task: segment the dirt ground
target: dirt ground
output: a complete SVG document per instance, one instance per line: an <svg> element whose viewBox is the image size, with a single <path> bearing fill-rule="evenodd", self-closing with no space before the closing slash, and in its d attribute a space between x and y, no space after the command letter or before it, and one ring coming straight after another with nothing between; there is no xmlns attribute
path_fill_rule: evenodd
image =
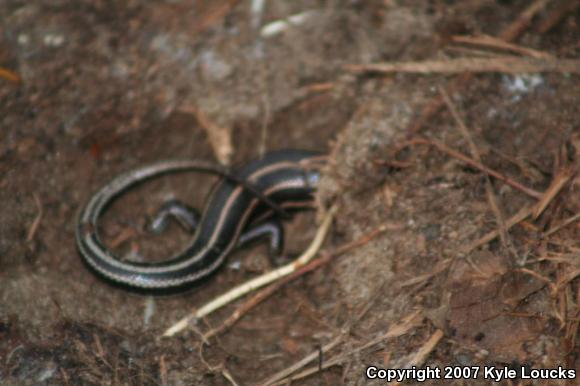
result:
<svg viewBox="0 0 580 386"><path fill-rule="evenodd" d="M354 385L387 383L365 378L368 365L385 369L421 367L476 366L580 370L580 221L580 86L578 70L563 71L558 61L579 58L580 6L569 0L368 1L132 0L1 1L0 5L0 383L4 385ZM297 253L307 247L325 213L334 204L339 208L320 256L328 256L354 241L345 252L283 286L225 331L204 343L201 334L221 325L248 298L240 299L170 338L159 338L167 327L226 290L271 268L264 245L240 249L212 279L188 292L166 297L141 296L110 286L84 267L74 244L76 214L97 188L122 172L155 160L197 157L234 165L278 148L307 148L330 154L317 197L318 210L297 215L286 227L288 253ZM119 252L168 257L190 238L176 225L157 237L144 231L147 219L164 200L175 196L201 209L214 177L192 175L158 179L118 199L103 220L104 239ZM386 72L364 65L416 61L427 70ZM459 57L493 67L507 57L512 65L493 70L454 70ZM574 380L512 380L500 384L576 384ZM477 380L430 380L426 384L489 384L480 373ZM524 70L520 65L533 61L550 69ZM432 61L445 62L443 73Z"/></svg>

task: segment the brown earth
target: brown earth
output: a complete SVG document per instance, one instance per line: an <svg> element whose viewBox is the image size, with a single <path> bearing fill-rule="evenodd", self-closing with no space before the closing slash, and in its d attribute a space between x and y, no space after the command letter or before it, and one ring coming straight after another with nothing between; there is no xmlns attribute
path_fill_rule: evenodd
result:
<svg viewBox="0 0 580 386"><path fill-rule="evenodd" d="M312 368L312 374L295 380L294 385L383 384L365 379L365 367L482 366L580 369L578 330L580 319L580 224L576 216L580 211L580 82L577 74L560 72L456 74L352 72L346 65L475 57L491 61L505 55L553 60L578 58L580 9L571 1L268 1L260 11L251 8L260 1L22 1L0 2L0 383L4 385L142 385L256 385L314 352L313 359L294 373ZM323 251L330 252L385 225L389 230L333 259L330 263L286 285L219 336L202 345L200 332L220 325L244 300L234 303L172 338L158 338L167 327L225 290L269 269L265 246L246 247L232 255L226 268L192 291L169 297L143 297L109 286L84 268L74 245L75 215L97 188L121 172L152 161L168 158L199 158L237 164L276 148L318 149L331 154L318 196L319 212L299 214L287 227L289 253L304 249L316 232L317 221L334 202L339 208ZM142 231L147 218L166 198L176 196L201 209L213 178L194 175L190 178L164 177L121 198L104 217L105 237L121 251L136 251L148 255L169 255L189 238L176 225L159 237ZM454 41L453 37L489 35L514 43L513 48ZM540 381L504 381L504 384L544 384ZM483 174L481 164L506 178ZM571 384L575 381L546 381L550 384ZM383 333L405 330L388 339Z"/></svg>

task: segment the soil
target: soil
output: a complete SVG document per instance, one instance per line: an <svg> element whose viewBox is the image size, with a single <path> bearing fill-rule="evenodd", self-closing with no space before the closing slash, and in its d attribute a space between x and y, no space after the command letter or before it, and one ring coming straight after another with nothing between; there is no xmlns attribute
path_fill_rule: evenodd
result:
<svg viewBox="0 0 580 386"><path fill-rule="evenodd" d="M256 385L314 352L314 359L294 373L313 367L312 374L291 381L295 385L382 384L365 378L365 368L477 366L580 369L578 330L580 319L580 224L574 216L580 212L580 85L578 75L559 73L409 74L353 73L347 65L477 56L491 59L523 52L454 43L453 36L493 35L552 58L578 58L580 8L567 1L538 2L532 19L523 17L532 2L512 0L425 1L290 1L191 0L141 1L81 0L35 1L6 0L0 3L0 379L2 385ZM333 203L339 207L323 251L328 253L383 226L388 229L311 272L287 284L219 336L204 343L199 334L221 324L245 300L237 301L171 338L159 338L164 329L224 291L272 268L264 244L238 250L215 276L185 293L162 297L141 296L106 284L83 265L74 243L76 215L94 191L120 173L156 160L171 158L209 159L233 166L279 148L310 148L330 154L317 197L318 210L299 214L286 225L288 255L301 252L314 236L320 219ZM147 220L166 199L178 198L201 210L216 177L192 175L162 177L119 198L103 218L104 240L122 255L169 256L192 237L174 224L160 236L146 232ZM540 202L547 204L536 214L509 220ZM448 384L489 384L480 373L479 380L447 380ZM376 339L401 325L408 329L392 338ZM444 95L450 98L434 114L427 111ZM539 384L546 381L515 379L501 384ZM482 172L481 164L507 178L498 178ZM465 163L453 150L476 162ZM320 349L339 339L330 351ZM517 33L504 33L515 24ZM477 242L491 232L495 237Z"/></svg>

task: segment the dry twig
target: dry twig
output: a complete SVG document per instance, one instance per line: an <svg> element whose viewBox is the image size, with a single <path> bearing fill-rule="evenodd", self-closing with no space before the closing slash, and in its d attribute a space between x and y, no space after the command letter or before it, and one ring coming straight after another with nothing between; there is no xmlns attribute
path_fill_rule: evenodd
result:
<svg viewBox="0 0 580 386"><path fill-rule="evenodd" d="M475 161L482 165L481 155L464 122L460 116L456 107L449 96L442 87L440 90L441 95L465 140L468 142L471 154ZM509 249L508 233L505 227L505 221L504 216L499 207L489 176L490 175L485 174L487 196L491 208L496 218L499 233L502 244L504 248Z"/></svg>
<svg viewBox="0 0 580 386"><path fill-rule="evenodd" d="M206 132L210 143L216 157L222 165L227 165L230 163L233 152L232 135L230 128L219 126L209 119L205 113L200 109L190 104L189 105L181 106L180 111L194 115L199 123Z"/></svg>
<svg viewBox="0 0 580 386"><path fill-rule="evenodd" d="M167 386L169 385L168 380L168 375L167 368L165 360L165 356L163 353L160 357L159 362L159 369L161 385L163 386Z"/></svg>
<svg viewBox="0 0 580 386"><path fill-rule="evenodd" d="M568 272L558 279L555 285L555 289L556 293L560 291L562 289L569 283L575 279L580 275L580 269L576 269Z"/></svg>
<svg viewBox="0 0 580 386"><path fill-rule="evenodd" d="M198 320L208 315L218 309L228 304L242 296L294 272L305 265L315 256L322 244L329 229L337 207L333 206L328 212L320 226L316 235L309 247L301 256L291 263L248 281L234 288L209 302L194 312L180 320L165 331L162 336L169 337L185 329L191 321Z"/></svg>
<svg viewBox="0 0 580 386"><path fill-rule="evenodd" d="M221 371L221 373L224 377L227 380L234 386L238 386L240 385L235 379L229 370L225 368L224 367Z"/></svg>
<svg viewBox="0 0 580 386"><path fill-rule="evenodd" d="M266 386L271 385L277 384L280 380L284 380L284 382L293 380L294 378L287 380L287 377L300 369L304 367L308 364L318 359L321 352L324 354L328 352L338 345L343 341L345 335L344 333L339 335L335 338L329 343L321 347L295 363L287 368L274 374L267 379L258 383L258 385ZM317 369L321 366L316 366Z"/></svg>
<svg viewBox="0 0 580 386"><path fill-rule="evenodd" d="M580 73L580 60L572 59L561 59L557 60L535 59L515 57L501 57L483 58L460 58L441 60L431 60L415 62L394 62L378 63L358 65L349 65L345 67L349 70L355 72L391 73L399 72L429 74L434 73L452 74L463 73L508 73L512 74L531 73L553 72L577 74Z"/></svg>
<svg viewBox="0 0 580 386"><path fill-rule="evenodd" d="M387 225L382 225L369 233L361 237L354 241L345 244L334 251L326 254L320 258L312 261L293 273L281 279L270 286L256 293L252 298L245 302L236 309L219 327L212 329L203 335L204 340L208 340L214 336L223 332L230 328L241 318L257 305L269 297L286 284L296 279L329 263L336 257L343 254L348 251L367 243L372 239L389 229Z"/></svg>
<svg viewBox="0 0 580 386"><path fill-rule="evenodd" d="M423 364L430 353L432 352L444 335L442 330L438 329L431 336L417 352L414 356L406 365L402 366L402 368L410 368L414 366L419 366ZM400 384L399 382L395 382L394 385Z"/></svg>
<svg viewBox="0 0 580 386"><path fill-rule="evenodd" d="M536 29L540 34L544 34L548 32L562 21L565 17L573 15L576 9L580 6L580 2L576 1L564 0L554 9L548 15L540 24Z"/></svg>
<svg viewBox="0 0 580 386"><path fill-rule="evenodd" d="M471 166L507 184L531 197L538 199L542 197L543 193L539 192L527 187L500 173L492 169L491 169L480 163L436 140L423 138L416 138L409 142L411 144L423 144L430 145L447 154L466 163Z"/></svg>
<svg viewBox="0 0 580 386"><path fill-rule="evenodd" d="M266 386L283 384L307 377L320 371L338 365L342 363L352 356L389 339L401 336L406 334L423 319L419 311L415 311L402 319L402 322L391 327L386 332L364 344L351 350L347 353L341 354L324 362L321 366L314 366L288 378L288 376L318 358L319 350L314 352L290 367L275 374L266 380L257 384ZM324 354L340 343L345 334L345 332L336 338L329 344L323 347L321 350Z"/></svg>
<svg viewBox="0 0 580 386"><path fill-rule="evenodd" d="M517 19L506 28L499 36L502 39L508 41L512 41L516 39L529 25L534 16L544 9L551 0L536 0L519 15Z"/></svg>
<svg viewBox="0 0 580 386"><path fill-rule="evenodd" d="M519 37L527 27L532 18L537 14L544 9L549 0L536 0L528 7L505 29L497 37L504 41L509 42L513 41ZM411 123L406 131L411 135L418 132L426 123L430 122L435 115L440 111L444 104L443 99L437 96L424 106L418 118ZM461 90L473 77L474 73L464 73L450 83L447 87L448 91L452 94Z"/></svg>
<svg viewBox="0 0 580 386"><path fill-rule="evenodd" d="M234 386L239 386L239 383L235 379L231 373L226 367L223 363L217 365L213 365L206 360L204 356L204 342L198 345L198 355L201 362L211 373L220 373L228 382Z"/></svg>
<svg viewBox="0 0 580 386"><path fill-rule="evenodd" d="M467 246L460 251L460 254L465 255L477 248L488 243L498 237L499 233L497 229L490 232ZM529 207L524 207L519 210L516 214L507 220L505 225L507 230L519 223L525 219L530 216L533 210L533 206Z"/></svg>
<svg viewBox="0 0 580 386"><path fill-rule="evenodd" d="M535 221L549 204L566 184L570 180L574 174L574 168L571 166L567 166L569 167L562 168L554 178L552 182L548 188L544 193L535 208L532 217Z"/></svg>
<svg viewBox="0 0 580 386"><path fill-rule="evenodd" d="M554 56L544 52L510 43L492 36L486 35L482 35L478 36L453 36L451 41L458 43L470 44L489 48L493 48L510 51L519 54L539 59L554 59Z"/></svg>
<svg viewBox="0 0 580 386"><path fill-rule="evenodd" d="M21 79L19 75L12 71L2 67L0 67L0 78L3 78L14 83L20 83Z"/></svg>
<svg viewBox="0 0 580 386"><path fill-rule="evenodd" d="M555 293L556 291L556 287L554 283L548 278L530 269L526 268L517 268L515 271L519 272L524 273L533 277L540 281L544 282L546 284L550 287L550 291L551 293Z"/></svg>
<svg viewBox="0 0 580 386"><path fill-rule="evenodd" d="M43 216L43 208L41 204L40 200L37 194L35 192L33 195L35 203L37 207L37 214L31 225L27 234L26 240L27 242L31 242L33 240L36 233L40 224L41 220Z"/></svg>
<svg viewBox="0 0 580 386"><path fill-rule="evenodd" d="M578 213L565 220L560 224L555 226L543 234L543 237L547 237L557 232L563 228L571 224L580 219L580 213Z"/></svg>
<svg viewBox="0 0 580 386"><path fill-rule="evenodd" d="M403 287L410 286L421 283L447 270L451 264L457 257L466 255L477 248L488 243L498 237L500 232L496 229L476 240L460 250L455 257L440 261L436 266L432 268L429 272L419 276L414 277L400 284ZM524 207L521 209L513 216L506 221L506 230L508 230L515 225L519 223L529 216L530 216L533 210L533 206L531 207Z"/></svg>

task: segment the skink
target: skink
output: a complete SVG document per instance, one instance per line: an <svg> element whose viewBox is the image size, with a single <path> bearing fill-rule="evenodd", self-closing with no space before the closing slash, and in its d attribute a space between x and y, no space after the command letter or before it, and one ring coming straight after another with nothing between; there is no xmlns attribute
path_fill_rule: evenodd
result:
<svg viewBox="0 0 580 386"><path fill-rule="evenodd" d="M82 259L98 274L109 281L128 287L152 292L179 289L187 287L212 274L223 264L226 257L241 240L250 238L244 236L244 232L252 233L251 226L273 216L273 209L264 203L262 198L241 185L225 178L215 186L191 241L182 252L166 260L153 263L136 262L123 260L105 246L98 233L98 220L111 202L131 187L141 182L161 175L198 169L199 163L185 160L159 162L121 175L100 189L80 212L76 229L76 243ZM270 153L232 172L233 176L244 182L281 207L296 209L311 206L320 176L320 167L324 159L320 153L302 150L283 150Z"/></svg>

